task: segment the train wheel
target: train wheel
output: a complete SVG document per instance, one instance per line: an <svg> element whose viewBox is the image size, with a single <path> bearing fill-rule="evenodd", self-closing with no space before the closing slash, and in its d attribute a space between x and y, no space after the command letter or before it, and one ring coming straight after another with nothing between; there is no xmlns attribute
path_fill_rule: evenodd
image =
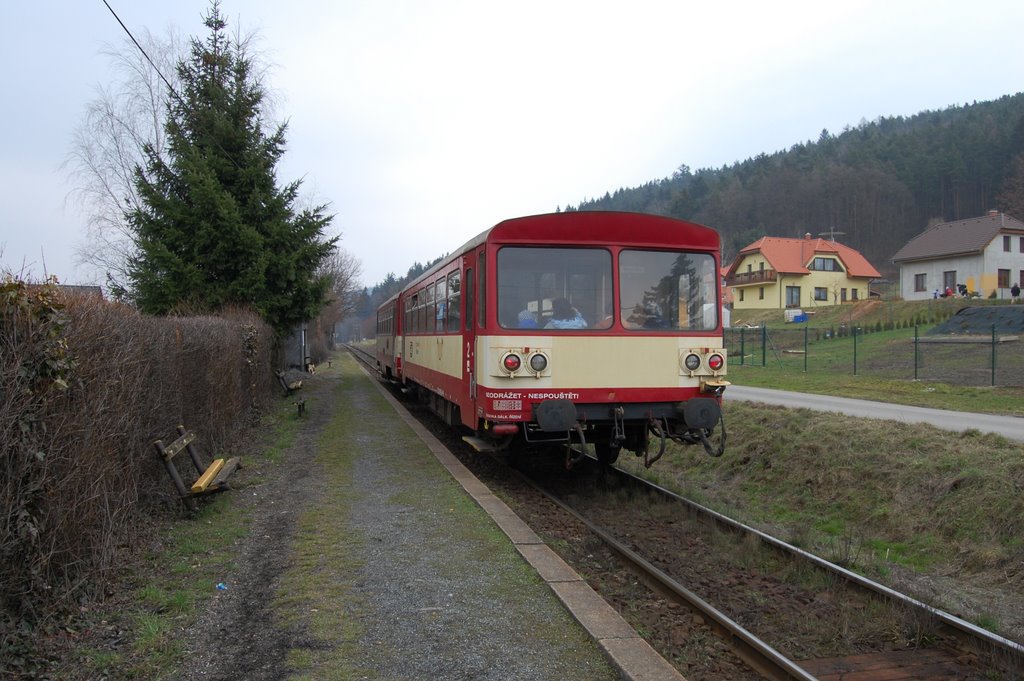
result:
<svg viewBox="0 0 1024 681"><path fill-rule="evenodd" d="M608 442L599 441L594 443L595 451L598 461L605 466L615 463L621 450L621 445L615 444Z"/></svg>

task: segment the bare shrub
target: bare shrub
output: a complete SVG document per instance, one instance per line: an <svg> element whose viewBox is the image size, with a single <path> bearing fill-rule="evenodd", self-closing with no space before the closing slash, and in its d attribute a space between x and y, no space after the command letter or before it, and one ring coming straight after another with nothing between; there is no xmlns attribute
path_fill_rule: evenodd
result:
<svg viewBox="0 0 1024 681"><path fill-rule="evenodd" d="M123 548L132 545L140 514L180 502L151 444L157 438L174 438L178 423L196 431L205 452L227 449L242 427L258 417L273 393L273 333L256 316L238 311L227 317L148 318L129 307L92 296L64 294L52 283L33 287L9 278L0 283L0 455L0 592L3 596L0 645L21 622L37 622L61 611L64 606L103 591L109 574L118 567Z"/></svg>

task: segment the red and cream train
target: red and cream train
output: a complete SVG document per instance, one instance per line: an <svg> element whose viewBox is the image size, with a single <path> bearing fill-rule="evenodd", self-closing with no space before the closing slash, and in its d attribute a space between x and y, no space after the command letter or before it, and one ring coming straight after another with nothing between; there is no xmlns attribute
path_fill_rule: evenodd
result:
<svg viewBox="0 0 1024 681"><path fill-rule="evenodd" d="M474 432L468 439L477 446L504 446L516 440L571 444L575 453L591 444L601 462L612 463L624 447L651 463L664 452L666 440L703 445L709 454L721 455L726 440L721 408L727 365L722 335L718 233L708 227L659 216L612 212L567 212L508 219L481 233L384 303L378 310L376 357L381 376L418 393L444 421Z"/></svg>

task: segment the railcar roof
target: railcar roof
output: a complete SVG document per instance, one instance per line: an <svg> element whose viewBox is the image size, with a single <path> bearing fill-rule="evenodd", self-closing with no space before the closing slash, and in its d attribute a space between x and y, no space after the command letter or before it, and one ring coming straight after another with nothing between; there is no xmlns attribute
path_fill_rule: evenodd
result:
<svg viewBox="0 0 1024 681"><path fill-rule="evenodd" d="M577 242L599 245L626 245L644 247L691 248L713 250L720 250L720 237L715 230L699 224L662 216L638 213L609 211L575 211L569 212L543 214L507 219L482 232L452 252L452 256L469 251L487 242L535 244ZM451 262L449 257L423 273L405 287L407 289L432 276ZM624 229L623 222L628 220L628 228Z"/></svg>

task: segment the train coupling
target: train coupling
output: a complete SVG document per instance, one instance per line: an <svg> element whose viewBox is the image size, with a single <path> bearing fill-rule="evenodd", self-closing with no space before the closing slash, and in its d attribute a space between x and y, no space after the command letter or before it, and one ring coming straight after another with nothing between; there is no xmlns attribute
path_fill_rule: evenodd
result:
<svg viewBox="0 0 1024 681"><path fill-rule="evenodd" d="M715 378L711 379L702 379L700 385L700 393L706 395L713 397L720 397L723 393L726 387L731 386L731 382L724 379Z"/></svg>

